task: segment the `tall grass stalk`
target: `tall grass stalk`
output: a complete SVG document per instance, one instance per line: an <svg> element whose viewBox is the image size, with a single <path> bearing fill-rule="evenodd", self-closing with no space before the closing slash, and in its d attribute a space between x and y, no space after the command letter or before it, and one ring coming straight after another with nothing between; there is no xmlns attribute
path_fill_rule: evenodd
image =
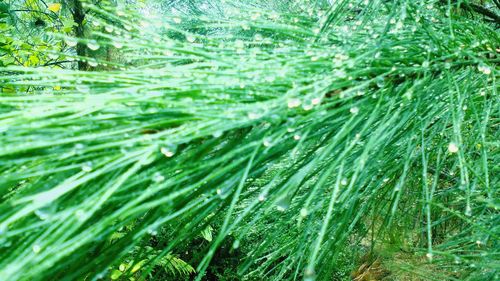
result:
<svg viewBox="0 0 500 281"><path fill-rule="evenodd" d="M118 54L117 61L63 54L67 58L88 61L95 69L10 67L1 69L0 86L16 92L0 94L0 276L5 280L63 280L104 278L123 256L160 229L167 228L173 237L157 257L144 266L143 279L151 272L154 263L195 238L211 223L222 222L200 263L194 266L200 281L219 247L231 235L234 249L251 242L255 245L240 263L238 273L249 278L328 280L336 266L332 263L348 244L363 244L371 236L376 244L398 229L410 229L411 247L419 257L457 274L435 277L453 280L495 280L498 276L500 223L498 213L498 63L499 37L496 29L478 17L471 18L458 14L455 4L440 5L434 1L366 1L344 0L329 4L325 1L259 2L211 1L210 8L192 0L190 6L177 1L173 10L156 14L155 10L135 11L124 5L99 7L84 1L92 20L100 25L87 39ZM86 45L88 40L51 33L52 38L73 44L75 39ZM134 228L111 244L110 237L133 223Z"/></svg>

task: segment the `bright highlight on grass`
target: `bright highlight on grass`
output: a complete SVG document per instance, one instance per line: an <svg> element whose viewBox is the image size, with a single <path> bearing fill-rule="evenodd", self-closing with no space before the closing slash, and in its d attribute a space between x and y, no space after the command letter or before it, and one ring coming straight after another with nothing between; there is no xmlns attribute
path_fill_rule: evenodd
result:
<svg viewBox="0 0 500 281"><path fill-rule="evenodd" d="M498 157L499 122L498 67L499 61L499 1L359 1L355 0L261 1L74 1L45 4L41 1L12 1L0 6L0 29L6 32L0 38L0 60L0 280L408 280L495 280L499 278L500 235Z"/></svg>

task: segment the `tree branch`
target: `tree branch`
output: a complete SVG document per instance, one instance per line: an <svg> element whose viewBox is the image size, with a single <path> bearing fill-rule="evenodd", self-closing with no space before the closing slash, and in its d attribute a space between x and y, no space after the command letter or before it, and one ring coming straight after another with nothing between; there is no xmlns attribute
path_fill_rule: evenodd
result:
<svg viewBox="0 0 500 281"><path fill-rule="evenodd" d="M498 15L493 11L492 11L485 7L477 4L466 2L459 2L457 6L462 9L480 14L491 19L500 26L500 16ZM448 0L441 0L440 2L443 4L447 5L448 4ZM495 0L495 4L499 7L500 3L498 0ZM452 2L456 4L456 0Z"/></svg>

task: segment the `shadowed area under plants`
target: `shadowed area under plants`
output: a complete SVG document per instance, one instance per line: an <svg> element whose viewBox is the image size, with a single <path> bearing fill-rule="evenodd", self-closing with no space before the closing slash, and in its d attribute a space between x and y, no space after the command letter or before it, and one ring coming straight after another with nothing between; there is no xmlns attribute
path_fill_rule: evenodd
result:
<svg viewBox="0 0 500 281"><path fill-rule="evenodd" d="M445 280L499 280L500 263L499 168L499 110L498 79L500 44L499 1L374 0L234 1L124 1L72 0L56 2L10 0L0 2L0 151L0 280Z"/></svg>

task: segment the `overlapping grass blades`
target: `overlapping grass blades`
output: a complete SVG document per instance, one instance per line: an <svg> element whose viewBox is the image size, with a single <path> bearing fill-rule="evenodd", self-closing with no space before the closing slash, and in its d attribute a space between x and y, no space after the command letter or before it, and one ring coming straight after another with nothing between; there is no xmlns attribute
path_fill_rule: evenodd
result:
<svg viewBox="0 0 500 281"><path fill-rule="evenodd" d="M97 66L91 71L49 68L3 68L0 84L17 89L17 93L0 95L0 241L1 245L0 275L7 280L75 279L100 278L139 242L161 228L167 228L173 237L157 260L198 235L211 222L221 223L196 272L201 279L217 248L228 235L235 237L234 248L247 242L256 245L239 267L240 275L252 278L328 280L336 266L331 262L350 243L382 241L393 229L401 229L402 236L426 237L406 245L427 259L459 273L438 278L482 280L498 277L498 175L498 95L497 91L498 33L486 23L445 13L448 7L421 1L337 1L332 5L314 3L297 5L228 3L220 2L218 11L199 8L195 16L180 8L159 17L143 17L130 10L119 12L86 5L102 26L112 26L112 32L94 32L92 41L119 54L117 62L99 58L85 58ZM135 227L113 244L108 242L110 235L133 222Z"/></svg>

